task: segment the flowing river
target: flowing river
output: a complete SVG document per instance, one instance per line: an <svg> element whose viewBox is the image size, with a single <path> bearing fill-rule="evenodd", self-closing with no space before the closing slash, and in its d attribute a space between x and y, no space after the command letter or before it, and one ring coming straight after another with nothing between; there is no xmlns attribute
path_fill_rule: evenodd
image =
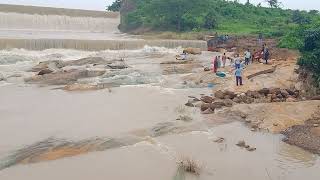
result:
<svg viewBox="0 0 320 180"><path fill-rule="evenodd" d="M192 47L205 48L205 42L195 41L147 41L119 33L117 27L119 20L117 15L111 14L106 17L97 12L74 12L70 10L59 10L51 9L36 15L31 7L19 7L15 8L11 7L0 13L0 80L0 98L0 180L16 180L27 179L38 180L75 179L80 180L127 179L138 180L145 179L162 180L177 179L272 180L319 180L320 160L319 156L282 142L281 136L263 132L253 132L240 122L231 119L227 122L211 121L209 117L200 113L198 109L184 106L189 96L198 97L202 94L210 94L213 89L194 83L184 83L184 77L202 71L204 65L208 65L208 59L218 53L204 52L200 55L191 57L198 61L197 65L181 69L172 68L160 64L174 59L175 55L182 51L182 47ZM35 75L29 69L43 61L59 60L65 62L88 57L100 57L104 59L124 59L129 68L117 71L111 71L101 76L81 79L81 83L89 84L104 83L113 84L107 89L79 92L67 92L56 86L38 85L25 83L24 79ZM201 165L200 176L180 175L177 162L184 158L191 158ZM258 149L253 152L249 152L234 145L240 140L244 140ZM93 68L85 65L71 67L77 69ZM220 136L226 140L220 143L213 142Z"/></svg>

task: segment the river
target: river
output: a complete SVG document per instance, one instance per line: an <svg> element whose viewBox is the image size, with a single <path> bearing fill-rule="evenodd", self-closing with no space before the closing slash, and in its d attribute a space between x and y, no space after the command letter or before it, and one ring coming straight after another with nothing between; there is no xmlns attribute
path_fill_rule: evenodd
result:
<svg viewBox="0 0 320 180"><path fill-rule="evenodd" d="M168 69L160 64L174 59L175 55L182 51L181 45L191 46L203 48L203 42L177 41L168 43L168 41L148 42L118 32L115 25L105 30L106 24L119 20L102 17L78 17L62 15L35 15L18 12L1 12L0 17L1 22L11 22L0 26L0 39L6 47L0 51L0 73L6 79L0 82L0 180L17 180L26 179L39 180L74 179L81 180L96 179L130 179L134 180L147 179L161 180L168 179L196 179L207 180L211 179L240 180L298 180L302 179L319 180L320 157L281 141L282 136L263 132L253 132L240 122L231 119L227 122L209 121L207 116L200 113L197 109L184 106L189 96L200 97L200 94L210 94L213 89L196 84L185 83L183 77L203 70L202 66L209 64L208 59L217 54L213 52L204 52L200 55L191 57L196 59L199 65L179 71ZM105 59L124 59L130 68L118 71L98 77L81 79L81 83L112 83L117 85L108 89L80 92L67 92L55 86L39 85L25 83L24 79L35 75L29 70L40 62L53 60L70 61L86 57L101 57ZM192 158L202 167L199 177L188 174L180 175L178 169L178 162L185 158ZM250 152L235 145L239 140L244 140L258 150ZM13 25L13 20L22 19L35 22L25 29L23 24ZM74 43L67 45L70 40L92 42L91 46ZM96 24L98 22L107 23L94 29L98 32L92 32L90 23ZM131 45L111 47L115 44L131 41ZM214 141L221 136L226 140L218 144ZM63 18L67 23L60 25L57 20ZM30 46L21 41L36 42ZM98 45L99 39L109 41ZM191 120L176 120L185 116ZM15 43L7 43L9 39L13 39ZM72 68L88 68L86 65ZM36 43L44 39L43 44ZM15 46L8 49L8 44ZM84 31L75 31L80 28Z"/></svg>

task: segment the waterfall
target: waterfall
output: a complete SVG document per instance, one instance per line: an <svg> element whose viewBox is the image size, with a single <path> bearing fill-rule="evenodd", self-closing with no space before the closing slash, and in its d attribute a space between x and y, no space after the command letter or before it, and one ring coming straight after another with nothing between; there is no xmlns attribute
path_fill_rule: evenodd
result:
<svg viewBox="0 0 320 180"><path fill-rule="evenodd" d="M75 49L92 51L110 49L110 50L131 49L138 49L142 48L146 45L170 48L183 47L192 47L206 49L206 42L202 41L167 40L151 40L133 39L129 37L125 37L119 32L118 27L120 21L120 17L119 13L96 11L76 10L72 9L52 8L27 6L5 5L0 5L0 49L4 49L21 48L31 50L40 50L56 48L59 49Z"/></svg>

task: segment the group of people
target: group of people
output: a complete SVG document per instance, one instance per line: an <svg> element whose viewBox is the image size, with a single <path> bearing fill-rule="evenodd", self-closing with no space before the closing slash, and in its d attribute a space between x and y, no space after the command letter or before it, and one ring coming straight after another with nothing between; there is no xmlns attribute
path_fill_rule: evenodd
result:
<svg viewBox="0 0 320 180"><path fill-rule="evenodd" d="M270 53L268 48L265 43L260 51L258 51L253 54L251 52L248 48L243 54L244 58L244 64L241 59L239 54L237 54L232 58L227 57L225 52L222 56L215 56L212 61L211 65L211 69L214 73L218 73L218 68L226 66L226 62L229 58L230 62L230 66L234 67L234 74L236 78L236 85L238 86L242 86L243 84L242 74L243 68L251 63L253 63L256 59L258 60L263 59L267 65L270 55Z"/></svg>

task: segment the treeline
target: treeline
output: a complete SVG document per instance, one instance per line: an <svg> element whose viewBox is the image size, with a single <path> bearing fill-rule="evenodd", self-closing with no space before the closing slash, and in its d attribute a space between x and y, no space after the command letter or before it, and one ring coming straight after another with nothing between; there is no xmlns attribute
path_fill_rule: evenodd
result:
<svg viewBox="0 0 320 180"><path fill-rule="evenodd" d="M314 16L318 16L316 11L307 12L305 11L299 11L285 10L278 8L268 8L254 5L249 3L249 1L245 4L238 3L237 1L213 0L130 0L125 1L131 1L136 7L133 11L126 13L123 19L122 26L124 31L128 31L140 28L150 28L159 31L174 31L178 32L193 31L214 31L241 34L255 34L262 33L268 36L283 36L287 30L293 28L297 25L309 23L313 20Z"/></svg>

